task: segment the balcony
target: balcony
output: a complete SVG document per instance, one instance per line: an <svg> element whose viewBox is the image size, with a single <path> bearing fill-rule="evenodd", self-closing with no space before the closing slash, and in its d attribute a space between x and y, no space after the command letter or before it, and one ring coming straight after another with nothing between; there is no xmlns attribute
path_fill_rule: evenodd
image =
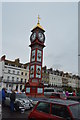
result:
<svg viewBox="0 0 80 120"><path fill-rule="evenodd" d="M17 81L7 80L3 80L3 83L7 83L18 84L25 84L25 81Z"/></svg>

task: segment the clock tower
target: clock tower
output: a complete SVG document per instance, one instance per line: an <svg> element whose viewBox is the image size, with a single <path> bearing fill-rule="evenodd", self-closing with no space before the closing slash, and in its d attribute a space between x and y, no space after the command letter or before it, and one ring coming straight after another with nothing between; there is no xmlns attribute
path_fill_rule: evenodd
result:
<svg viewBox="0 0 80 120"><path fill-rule="evenodd" d="M45 37L44 33L45 31L41 25L40 24L39 19L40 21L39 15L38 17L38 21L37 25L33 28L31 32L32 32L31 37L30 35L30 40L31 44L29 45L31 48L30 64L29 67L29 82L27 82L25 87L26 95L31 96L43 96L44 94L44 86L42 82L42 70L43 54L43 48L45 47L44 43L45 41Z"/></svg>

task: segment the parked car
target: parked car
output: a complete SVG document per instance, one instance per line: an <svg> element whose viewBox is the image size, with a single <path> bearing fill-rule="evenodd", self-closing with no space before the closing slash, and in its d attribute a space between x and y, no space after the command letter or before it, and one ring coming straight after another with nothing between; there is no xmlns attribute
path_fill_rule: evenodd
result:
<svg viewBox="0 0 80 120"><path fill-rule="evenodd" d="M73 96L73 93L72 92L67 94L69 94L69 96Z"/></svg>
<svg viewBox="0 0 80 120"><path fill-rule="evenodd" d="M33 107L32 100L31 100L23 93L19 94L18 92L16 95L16 99L14 103L14 106L16 110L18 110L25 109L23 110L31 109ZM12 93L6 93L6 97L5 104L6 106L10 106L10 94Z"/></svg>
<svg viewBox="0 0 80 120"><path fill-rule="evenodd" d="M54 92L54 88L51 87L47 88L49 87L45 87L44 90L44 94L45 96L49 96Z"/></svg>
<svg viewBox="0 0 80 120"><path fill-rule="evenodd" d="M64 100L68 98L66 97L65 93L59 92L53 92L49 98L55 98L60 99L64 99Z"/></svg>
<svg viewBox="0 0 80 120"><path fill-rule="evenodd" d="M67 99L72 100L79 101L80 103L80 96L68 96Z"/></svg>
<svg viewBox="0 0 80 120"><path fill-rule="evenodd" d="M65 101L61 99L57 99L53 98L55 99L46 99L39 101L32 111L31 112L28 117L29 120L80 120L80 103L76 101L65 100Z"/></svg>

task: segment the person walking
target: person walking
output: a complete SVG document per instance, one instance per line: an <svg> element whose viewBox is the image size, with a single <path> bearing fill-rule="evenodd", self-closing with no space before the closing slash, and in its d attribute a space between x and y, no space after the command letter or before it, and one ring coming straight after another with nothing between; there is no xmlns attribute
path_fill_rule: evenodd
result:
<svg viewBox="0 0 80 120"><path fill-rule="evenodd" d="M2 106L5 106L6 95L5 94L5 88L2 88Z"/></svg>
<svg viewBox="0 0 80 120"><path fill-rule="evenodd" d="M76 93L74 89L73 94L73 96L76 96Z"/></svg>
<svg viewBox="0 0 80 120"><path fill-rule="evenodd" d="M12 89L12 92L10 96L10 108L13 113L14 110L14 104L16 97L16 95L14 91Z"/></svg>

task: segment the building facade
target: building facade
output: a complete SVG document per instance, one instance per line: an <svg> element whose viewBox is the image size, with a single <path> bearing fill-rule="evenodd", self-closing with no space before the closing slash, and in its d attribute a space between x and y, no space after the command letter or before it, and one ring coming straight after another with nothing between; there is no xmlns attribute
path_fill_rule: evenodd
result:
<svg viewBox="0 0 80 120"><path fill-rule="evenodd" d="M26 82L28 82L29 78L29 63L23 64L22 62L21 64L19 58L14 60L15 61L8 60L7 61L6 56L2 56L0 62L0 69L1 67L0 72L0 91L2 87L4 87L8 89L14 89L16 91L22 91L25 87ZM42 82L44 85L48 85L56 87L71 87L75 89L76 88L80 88L80 77L76 75L72 75L72 73L64 73L63 71L55 70L51 69L53 68L47 69L47 67L46 66L42 68Z"/></svg>
<svg viewBox="0 0 80 120"><path fill-rule="evenodd" d="M21 91L25 88L25 84L29 79L29 63L25 64L20 63L19 58L17 59L15 59L15 61L6 60L4 55L1 59L2 67L2 77L3 75L2 83L2 87L4 87L8 89L12 89L16 91Z"/></svg>
<svg viewBox="0 0 80 120"><path fill-rule="evenodd" d="M63 71L55 70L51 69L53 68L47 69L47 68L46 66L45 69L43 67L43 71L45 72L42 72L47 74L46 75L47 77L46 79L45 74L44 74L43 75L43 83L47 84L47 83L50 85L51 86L53 86L56 87L54 86L59 87L72 87L73 89L78 88L80 88L80 77L77 75L72 75L72 73L64 73ZM48 82L47 81L47 79L48 77Z"/></svg>

